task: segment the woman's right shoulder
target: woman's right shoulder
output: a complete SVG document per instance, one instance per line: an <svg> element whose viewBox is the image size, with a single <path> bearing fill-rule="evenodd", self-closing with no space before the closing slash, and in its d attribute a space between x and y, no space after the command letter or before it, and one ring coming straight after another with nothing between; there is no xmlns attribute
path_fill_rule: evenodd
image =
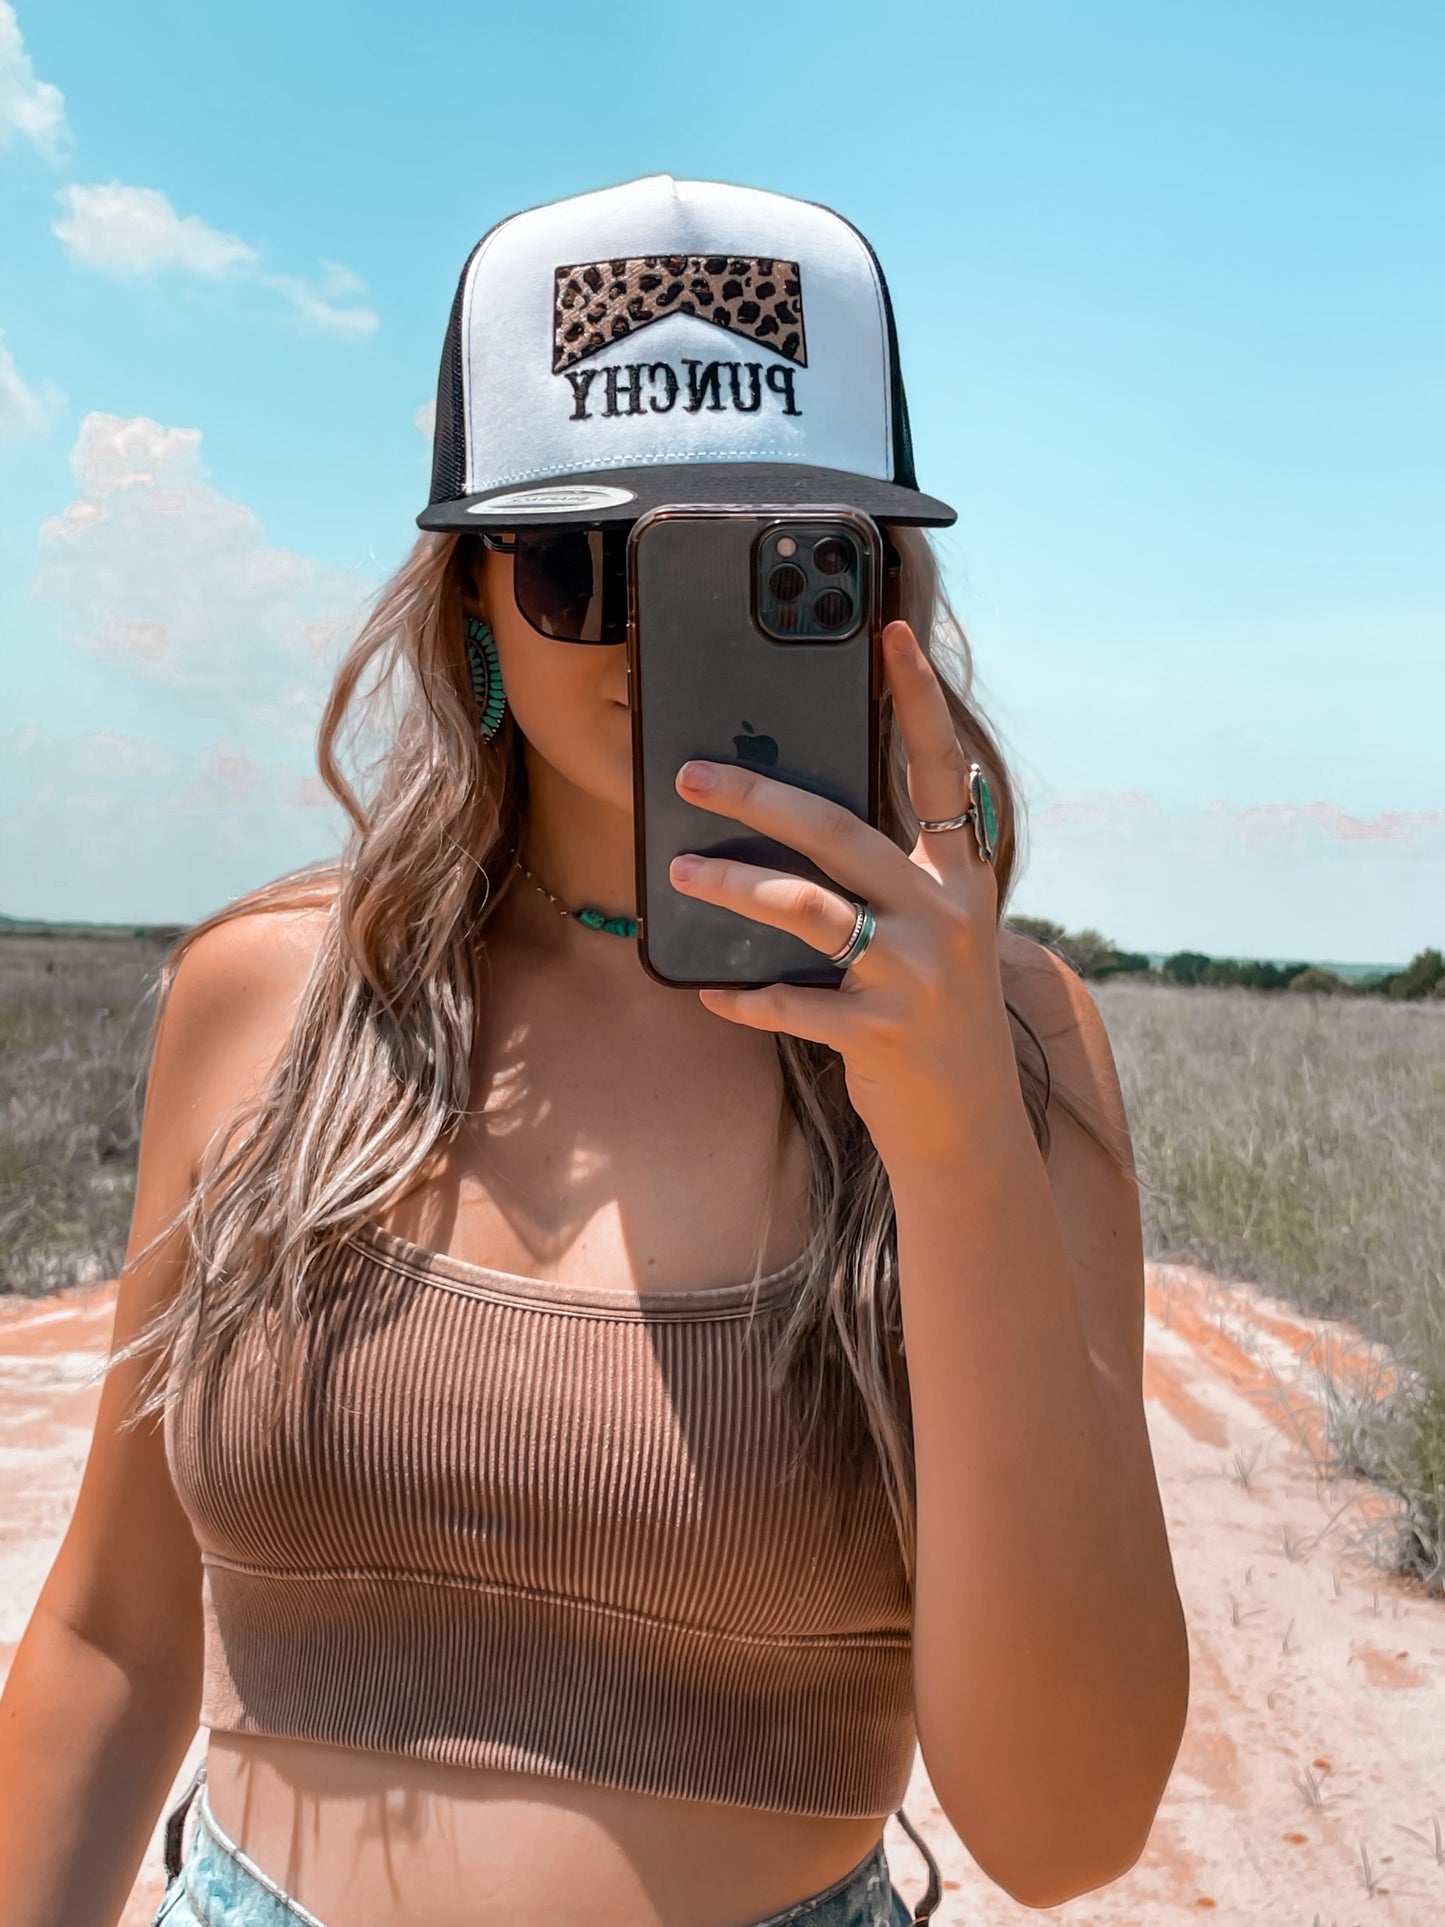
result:
<svg viewBox="0 0 1445 1927"><path fill-rule="evenodd" d="M202 928L185 942L175 969L169 1000L187 1005L196 1016L210 1013L233 1017L241 1010L297 992L309 972L326 924L328 911L320 907L261 907L242 908Z"/></svg>
<svg viewBox="0 0 1445 1927"><path fill-rule="evenodd" d="M168 985L148 1078L185 1088L185 1109L192 1127L188 1134L187 1161L193 1174L208 1139L223 1117L262 1087L290 1035L298 1002L315 960L327 919L326 907L262 907L243 909L202 929L184 944Z"/></svg>
<svg viewBox="0 0 1445 1927"><path fill-rule="evenodd" d="M324 927L324 913L294 909L241 911L196 928L174 951L149 1057L130 1238L116 1289L111 1348L86 1465L67 1531L41 1595L45 1607L124 1665L175 1680L192 1718L200 1690L200 1566L196 1540L173 1487L160 1424L130 1425L154 1362L150 1349L129 1350L174 1305L188 1275L185 1213L209 1139L275 1060Z"/></svg>

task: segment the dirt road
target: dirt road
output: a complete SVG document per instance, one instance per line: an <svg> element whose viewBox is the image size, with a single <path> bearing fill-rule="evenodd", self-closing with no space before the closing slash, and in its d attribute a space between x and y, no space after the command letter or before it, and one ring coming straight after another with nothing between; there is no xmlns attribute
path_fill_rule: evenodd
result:
<svg viewBox="0 0 1445 1927"><path fill-rule="evenodd" d="M1350 1329L1306 1320L1278 1302L1188 1268L1153 1264L1149 1269L1146 1392L1151 1436L1190 1633L1193 1691L1188 1729L1144 1856L1125 1878L1046 1914L1072 1927L1179 1927L1205 1918L1282 1927L1424 1927L1445 1919L1445 1602L1377 1569L1362 1537L1394 1508L1389 1498L1359 1481L1322 1482L1321 1369L1355 1383L1379 1363ZM108 1348L114 1287L103 1284L37 1303L0 1301L0 1671L7 1668L65 1527L87 1451L99 1389L85 1380ZM1012 1902L979 1871L935 1805L920 1758L906 1806L941 1863L946 1889L937 1927L1011 1927L1043 1916ZM123 1927L147 1927L161 1890L159 1819ZM923 1893L924 1863L895 1821L886 1838L895 1881L911 1900ZM177 1780L182 1786L205 1745L200 1733Z"/></svg>

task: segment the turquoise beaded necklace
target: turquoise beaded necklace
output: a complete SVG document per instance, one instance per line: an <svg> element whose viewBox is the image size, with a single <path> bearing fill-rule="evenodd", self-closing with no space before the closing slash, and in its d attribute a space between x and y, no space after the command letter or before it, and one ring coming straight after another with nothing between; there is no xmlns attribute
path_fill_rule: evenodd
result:
<svg viewBox="0 0 1445 1927"><path fill-rule="evenodd" d="M638 927L636 918L626 917L608 918L599 910L590 907L573 912L543 884L535 874L519 862L517 867L564 915L590 928L629 938L637 937Z"/></svg>

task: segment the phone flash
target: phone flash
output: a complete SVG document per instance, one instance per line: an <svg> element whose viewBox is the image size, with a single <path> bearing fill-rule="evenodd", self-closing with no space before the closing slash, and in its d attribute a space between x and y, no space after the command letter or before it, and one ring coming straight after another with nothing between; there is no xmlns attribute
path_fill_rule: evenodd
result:
<svg viewBox="0 0 1445 1927"><path fill-rule="evenodd" d="M797 552L797 543L794 538L787 536L782 536L777 543L777 551L780 556L790 557Z"/></svg>

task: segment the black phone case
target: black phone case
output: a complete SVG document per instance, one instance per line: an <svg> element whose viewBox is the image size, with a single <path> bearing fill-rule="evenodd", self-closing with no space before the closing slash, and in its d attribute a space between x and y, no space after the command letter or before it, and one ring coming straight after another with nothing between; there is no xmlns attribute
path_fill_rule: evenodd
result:
<svg viewBox="0 0 1445 1927"><path fill-rule="evenodd" d="M880 619L883 563L881 538L870 517L852 508L823 505L787 509L663 507L641 516L629 536L629 649L639 944L642 966L658 981L675 987L756 986L774 982L836 986L845 974L819 951L790 933L676 890L667 875L672 857L687 851L739 860L808 877L852 895L791 845L764 837L736 820L685 802L676 789L676 772L690 757L743 765L828 797L876 826L879 800ZM864 620L844 641L780 642L757 625L752 552L765 531L784 524L844 524L862 545Z"/></svg>

